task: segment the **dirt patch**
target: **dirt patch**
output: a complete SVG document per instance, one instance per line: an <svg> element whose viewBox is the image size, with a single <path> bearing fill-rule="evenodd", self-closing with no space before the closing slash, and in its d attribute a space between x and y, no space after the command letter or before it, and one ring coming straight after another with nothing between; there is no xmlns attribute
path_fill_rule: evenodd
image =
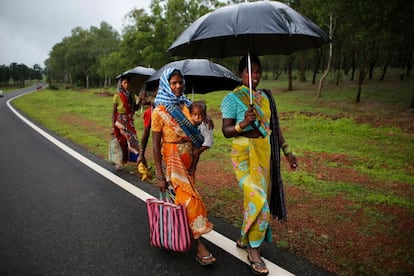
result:
<svg viewBox="0 0 414 276"><path fill-rule="evenodd" d="M413 271L412 262L406 259L406 252L412 252L407 233L414 233L414 218L406 208L396 206L380 205L373 206L362 202L356 202L341 195L326 197L285 183L288 215L288 221L282 224L277 221L272 221L272 229L276 246L283 247L296 254L307 258L312 262L332 272L349 274L360 273L374 274L387 272L402 272ZM234 174L231 170L230 160L211 161L203 159L199 164L197 178L201 192L210 211L226 220L232 220L241 219L242 201L241 196L234 198L229 197L220 201L220 196L224 189L239 190ZM314 173L318 179L330 181L341 181L366 186L371 189L381 185L367 175L362 174L350 168L354 160L342 154L323 154L307 153L305 158L300 159L301 169ZM408 184L396 183L391 188L396 194L412 193L412 189ZM334 168L324 168L323 173L319 170L322 160L334 162L339 165ZM286 162L283 161L283 170L288 170ZM226 210L224 214L219 210ZM219 203L220 209L216 208ZM378 214L377 217L371 214Z"/></svg>
<svg viewBox="0 0 414 276"><path fill-rule="evenodd" d="M95 92L94 94L99 96L106 97L112 97L114 94L112 92L106 91L101 91L99 92Z"/></svg>

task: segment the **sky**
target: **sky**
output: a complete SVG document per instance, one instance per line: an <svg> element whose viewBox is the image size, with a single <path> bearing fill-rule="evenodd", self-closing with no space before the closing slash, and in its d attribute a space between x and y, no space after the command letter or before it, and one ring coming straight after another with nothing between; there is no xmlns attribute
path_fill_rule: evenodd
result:
<svg viewBox="0 0 414 276"><path fill-rule="evenodd" d="M0 0L0 65L4 65L8 66L14 62L25 65L32 68L34 64L38 64L44 69L44 61L49 57L49 53L54 45L62 41L64 37L70 36L73 28L80 27L88 29L92 26L99 27L101 22L105 21L120 33L126 22L125 15L135 8L141 8L149 11L149 8L151 0Z"/></svg>

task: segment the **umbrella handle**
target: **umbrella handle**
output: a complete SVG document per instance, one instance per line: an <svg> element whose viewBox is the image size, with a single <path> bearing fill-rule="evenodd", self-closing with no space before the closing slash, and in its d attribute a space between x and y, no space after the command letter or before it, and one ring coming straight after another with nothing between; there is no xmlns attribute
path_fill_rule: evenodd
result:
<svg viewBox="0 0 414 276"><path fill-rule="evenodd" d="M258 121L255 121L251 122L250 126L251 125L253 129L258 129L259 128L257 124L255 123ZM254 106L251 102L249 106L253 108L254 108Z"/></svg>
<svg viewBox="0 0 414 276"><path fill-rule="evenodd" d="M248 49L248 67L249 83L249 91L250 105L254 104L253 103L252 82L251 64L250 53L250 52Z"/></svg>

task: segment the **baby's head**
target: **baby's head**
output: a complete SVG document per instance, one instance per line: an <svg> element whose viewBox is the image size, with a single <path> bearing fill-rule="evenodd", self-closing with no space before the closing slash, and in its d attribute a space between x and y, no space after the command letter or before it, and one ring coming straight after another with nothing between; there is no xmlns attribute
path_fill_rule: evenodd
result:
<svg viewBox="0 0 414 276"><path fill-rule="evenodd" d="M206 106L204 102L205 101L196 101L191 104L190 109L191 117L193 124L198 125L200 125L206 117Z"/></svg>

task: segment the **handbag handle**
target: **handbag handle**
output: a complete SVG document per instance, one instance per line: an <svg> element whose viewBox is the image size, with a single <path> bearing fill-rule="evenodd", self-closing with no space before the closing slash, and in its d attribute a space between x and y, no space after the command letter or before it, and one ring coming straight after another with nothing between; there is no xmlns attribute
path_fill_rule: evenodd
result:
<svg viewBox="0 0 414 276"><path fill-rule="evenodd" d="M169 186L167 190L165 192L159 191L159 199L164 201L174 203L175 199L175 194L172 187Z"/></svg>

